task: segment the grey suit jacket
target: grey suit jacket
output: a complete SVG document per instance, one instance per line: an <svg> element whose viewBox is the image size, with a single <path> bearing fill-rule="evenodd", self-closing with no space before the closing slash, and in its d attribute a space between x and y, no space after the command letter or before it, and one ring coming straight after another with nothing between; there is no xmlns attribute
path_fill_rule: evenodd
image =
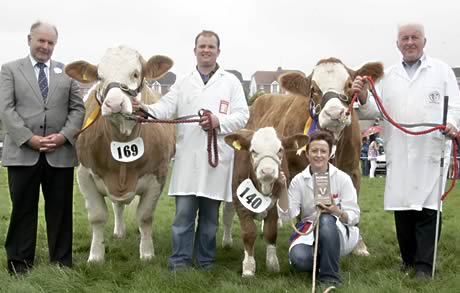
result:
<svg viewBox="0 0 460 293"><path fill-rule="evenodd" d="M77 82L71 79L64 73L63 64L51 60L49 72L49 90L46 102L43 100L30 58L26 57L3 65L0 72L0 116L7 132L5 137L2 158L2 165L7 166L31 166L37 164L40 152L31 148L25 143L34 135L46 136L53 133L62 133L68 141L53 152L46 153L46 157L49 164L54 167L74 167L77 163L76 154L74 146L75 142L74 136L81 128L84 117L84 104L79 92L79 88Z"/></svg>

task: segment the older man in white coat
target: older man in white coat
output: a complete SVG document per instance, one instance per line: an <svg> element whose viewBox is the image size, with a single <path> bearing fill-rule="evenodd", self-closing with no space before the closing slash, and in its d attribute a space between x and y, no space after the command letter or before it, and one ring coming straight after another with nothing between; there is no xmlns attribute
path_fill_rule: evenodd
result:
<svg viewBox="0 0 460 293"><path fill-rule="evenodd" d="M426 279L430 277L432 269L436 228L436 212L438 208L439 184L444 188L449 163L444 166L444 181L439 183L439 165L441 150L445 150L444 162L449 162L450 148L450 141L444 139L444 134L450 137L456 137L460 115L460 93L454 73L448 65L441 61L427 56L423 50L426 43L424 28L421 24L411 23L399 26L397 44L404 60L387 69L384 77L379 86L380 94L387 112L398 122L410 124L423 123L442 123L443 111L443 96L449 96L449 106L445 133L437 132L419 136L408 135L385 122L384 138L387 164L387 172L384 203L384 209L394 211L397 236L402 260L401 271L415 268L417 278ZM373 116L378 114L374 101L367 102L368 93L361 77L357 77L353 84L353 90L359 91L360 109L364 114Z"/></svg>
<svg viewBox="0 0 460 293"><path fill-rule="evenodd" d="M141 107L159 119L197 114L200 109L206 109L211 111L212 125L203 117L201 124L178 124L177 129L176 151L170 183L169 194L176 197L176 215L172 226L173 250L168 265L172 271L192 266L192 256L194 252L197 267L208 268L214 263L216 244L216 235L218 224L219 206L222 201L232 202L231 183L233 163L233 150L224 143L224 135L244 127L249 117L249 111L241 83L234 75L220 68L216 61L220 53L220 41L218 35L211 31L203 31L196 36L194 52L197 60L196 69L175 83L170 90L158 103L150 105L135 105L134 109ZM217 129L218 154L219 158L218 165L215 169L208 164L207 143L207 131L212 126ZM195 220L198 210L198 224L195 234Z"/></svg>

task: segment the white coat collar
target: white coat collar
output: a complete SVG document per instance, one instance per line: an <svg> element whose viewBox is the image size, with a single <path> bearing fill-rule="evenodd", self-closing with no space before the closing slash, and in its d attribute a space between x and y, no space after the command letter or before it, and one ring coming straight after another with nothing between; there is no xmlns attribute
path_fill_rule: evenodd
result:
<svg viewBox="0 0 460 293"><path fill-rule="evenodd" d="M310 165L308 165L301 173L304 178L307 179L311 179L312 177L312 175L310 171ZM330 163L328 163L329 167L329 171L330 177L334 176L337 172L337 168L333 165Z"/></svg>
<svg viewBox="0 0 460 293"><path fill-rule="evenodd" d="M194 82L205 88L208 87L221 78L225 73L226 72L220 66L217 70L209 80L206 85L204 83L198 70L196 68L191 74L193 77Z"/></svg>

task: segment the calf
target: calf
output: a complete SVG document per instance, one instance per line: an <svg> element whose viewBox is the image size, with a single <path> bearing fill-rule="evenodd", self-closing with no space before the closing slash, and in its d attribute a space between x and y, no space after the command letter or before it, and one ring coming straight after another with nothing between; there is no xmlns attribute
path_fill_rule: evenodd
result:
<svg viewBox="0 0 460 293"><path fill-rule="evenodd" d="M225 142L236 150L232 186L234 207L240 219L241 231L241 237L244 243L244 258L242 266L242 276L254 276L256 269L256 265L254 257L254 247L257 231L254 219L263 219L264 223L263 233L264 239L267 243L266 264L268 270L278 272L279 266L276 250L277 226L278 215L276 205L281 192L287 192L286 187L278 180L281 169L288 177L288 170L285 155L287 151L296 151L308 143L308 136L299 134L284 138L279 138L274 128L266 127L256 131L244 130L225 136ZM254 184L256 190L252 189L251 184Z"/></svg>

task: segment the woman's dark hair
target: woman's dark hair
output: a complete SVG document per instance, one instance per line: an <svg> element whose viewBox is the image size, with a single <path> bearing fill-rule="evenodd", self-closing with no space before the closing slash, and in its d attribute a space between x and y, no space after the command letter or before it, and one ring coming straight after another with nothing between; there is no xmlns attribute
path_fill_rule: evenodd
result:
<svg viewBox="0 0 460 293"><path fill-rule="evenodd" d="M334 139L331 133L327 131L321 130L316 130L310 134L310 141L306 148L308 153L310 144L314 141L317 140L322 140L326 141L329 147L329 152L332 152L332 147L334 143Z"/></svg>

